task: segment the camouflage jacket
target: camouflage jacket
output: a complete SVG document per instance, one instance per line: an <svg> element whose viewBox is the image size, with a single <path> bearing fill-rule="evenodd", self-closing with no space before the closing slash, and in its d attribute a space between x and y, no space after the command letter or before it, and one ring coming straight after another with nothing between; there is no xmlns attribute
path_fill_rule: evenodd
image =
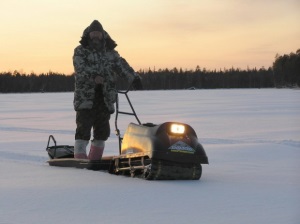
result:
<svg viewBox="0 0 300 224"><path fill-rule="evenodd" d="M73 63L75 71L75 81L74 104L74 108L77 112L77 110L86 109L90 109L93 107L93 103L95 99L95 89L96 85L95 80L96 76L101 76L103 79L103 91L104 101L110 113L114 113L114 104L116 100L116 96L117 92L116 87L116 80L117 76L124 77L130 82L138 75L134 71L125 60L119 55L117 51L113 50L103 51L98 51L87 48L80 45L75 48L73 58Z"/></svg>

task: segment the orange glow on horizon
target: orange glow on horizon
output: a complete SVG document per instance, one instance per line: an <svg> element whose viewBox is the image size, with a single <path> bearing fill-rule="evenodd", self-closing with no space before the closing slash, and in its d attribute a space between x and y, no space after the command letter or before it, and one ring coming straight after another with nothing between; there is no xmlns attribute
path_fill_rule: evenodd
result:
<svg viewBox="0 0 300 224"><path fill-rule="evenodd" d="M94 19L98 19L106 30L118 44L116 49L129 63L136 71L140 70L173 68L194 69L198 66L208 69L221 69L234 67L243 69L250 68L271 67L276 54L288 54L300 48L300 28L298 22L300 18L300 3L294 0L266 1L240 1L225 0L221 3L216 0L205 1L192 0L187 2L179 0L147 1L133 0L129 2L120 0L105 3L94 0L87 2L76 2L69 0L38 1L34 0L22 1L12 0L1 3L2 12L0 16L1 25L4 35L0 35L1 46L0 55L0 72L19 70L28 74L32 72L37 74L46 73L50 71L67 74L73 74L72 56L74 48L77 46L83 31Z"/></svg>

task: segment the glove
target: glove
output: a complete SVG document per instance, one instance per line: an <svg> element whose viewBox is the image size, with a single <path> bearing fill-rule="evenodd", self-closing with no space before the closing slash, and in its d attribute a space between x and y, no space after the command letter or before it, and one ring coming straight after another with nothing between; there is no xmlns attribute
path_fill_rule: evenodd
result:
<svg viewBox="0 0 300 224"><path fill-rule="evenodd" d="M143 87L140 77L136 77L133 81L132 84L133 88L136 90L143 90Z"/></svg>

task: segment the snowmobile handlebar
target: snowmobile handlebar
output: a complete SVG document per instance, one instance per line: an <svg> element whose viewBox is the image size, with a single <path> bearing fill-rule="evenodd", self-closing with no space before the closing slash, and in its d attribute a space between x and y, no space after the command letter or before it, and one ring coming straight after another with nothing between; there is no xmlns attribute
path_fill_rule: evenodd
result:
<svg viewBox="0 0 300 224"><path fill-rule="evenodd" d="M119 95L120 94L126 94L131 90L132 84L133 83L131 83L126 90L119 90L117 91Z"/></svg>
<svg viewBox="0 0 300 224"><path fill-rule="evenodd" d="M119 153L121 153L121 143L123 138L122 137L120 131L118 127L118 116L119 114L128 115L134 116L139 124L141 125L141 123L136 113L130 100L128 96L128 93L131 89L134 84L134 81L128 86L127 90L118 90L117 93L118 91L116 102L116 106L115 123L115 127L116 135L118 136L119 140ZM131 112L120 111L119 104L119 94L124 94L131 109Z"/></svg>
<svg viewBox="0 0 300 224"><path fill-rule="evenodd" d="M131 82L126 90L119 90L116 92L123 94L127 94L131 89L138 90L142 90L143 88L141 80L142 79L138 76L136 76L132 82Z"/></svg>
<svg viewBox="0 0 300 224"><path fill-rule="evenodd" d="M127 94L131 89L138 90L136 82L138 82L135 80L139 80L139 78L135 78L128 86L126 90L118 90L117 92L121 94Z"/></svg>

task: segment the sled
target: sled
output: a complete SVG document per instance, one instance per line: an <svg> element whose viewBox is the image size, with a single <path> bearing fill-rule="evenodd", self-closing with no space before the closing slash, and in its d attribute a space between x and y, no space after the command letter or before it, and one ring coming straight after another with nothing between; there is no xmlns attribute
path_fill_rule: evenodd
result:
<svg viewBox="0 0 300 224"><path fill-rule="evenodd" d="M112 157L103 157L102 159L98 161L98 160L93 161L86 159L65 158L57 158L49 160L48 162L50 166L69 167L79 168L83 169L96 170L107 170L109 169Z"/></svg>
<svg viewBox="0 0 300 224"><path fill-rule="evenodd" d="M112 174L118 174L127 175L133 177L139 177L148 180L200 180L202 173L202 164L208 164L208 158L203 147L199 142L195 131L190 125L177 122L167 122L160 124L146 123L142 124L139 119L134 109L128 96L129 88L125 91L118 91L116 104L115 127L119 142L119 155L102 157L101 160L93 161L82 159L74 159L74 147L66 145L57 145L54 137L50 134L46 150L50 158L48 162L50 166L67 167L72 167L84 169L107 171ZM130 123L122 137L118 125L118 118L120 114L134 116L136 119L137 123ZM119 95L124 94L131 109L131 112L120 111L119 106ZM54 146L50 146L51 139L54 143Z"/></svg>

